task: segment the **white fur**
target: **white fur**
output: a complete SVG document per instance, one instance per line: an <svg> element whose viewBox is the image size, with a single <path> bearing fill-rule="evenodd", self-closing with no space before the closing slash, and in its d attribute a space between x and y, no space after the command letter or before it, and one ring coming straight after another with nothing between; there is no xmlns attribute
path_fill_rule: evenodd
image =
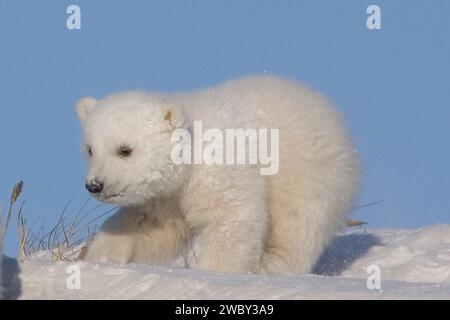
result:
<svg viewBox="0 0 450 320"><path fill-rule="evenodd" d="M359 183L359 163L356 151L346 130L340 115L322 95L296 82L272 76L253 76L228 82L220 86L190 93L168 94L137 92L119 93L98 101L91 98L82 100L78 106L78 113L84 128L84 144L91 146L94 155L89 160L88 180L95 178L104 182L104 192L96 197L100 200L121 205L119 212L107 221L88 247L85 260L97 262L113 261L121 263L138 262L152 264L167 265L178 255L183 254L195 236L199 244L195 266L202 269L229 272L251 272L285 274L310 272L323 250L344 225L345 215L352 207ZM174 165L170 158L170 133L177 128L190 128L195 120L202 120L204 128L276 128L280 130L280 168L278 174L271 176L261 176L258 167L239 165ZM133 153L129 158L122 158L115 153L121 145L131 146ZM108 199L111 194L119 195Z"/></svg>

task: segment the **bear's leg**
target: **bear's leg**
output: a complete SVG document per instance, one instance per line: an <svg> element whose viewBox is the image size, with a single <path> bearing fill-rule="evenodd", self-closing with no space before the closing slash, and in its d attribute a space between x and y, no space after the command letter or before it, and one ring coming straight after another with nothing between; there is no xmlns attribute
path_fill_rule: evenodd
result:
<svg viewBox="0 0 450 320"><path fill-rule="evenodd" d="M131 262L144 263L156 265L167 265L174 261L177 255L181 253L187 242L187 235L184 220L174 214L170 211L164 212L165 216L160 215L159 205L152 208L155 212L146 213L139 210L122 209L104 223L99 233L95 235L92 241L89 245L86 253L83 259L87 261L100 263L111 262L126 264ZM165 207L162 209L169 209Z"/></svg>
<svg viewBox="0 0 450 320"><path fill-rule="evenodd" d="M265 231L266 233L266 211L262 208L257 208L250 206L225 206L221 208L215 208L214 213L219 215L220 219L207 225L199 235L199 251L197 257L197 267L201 269L223 272L234 272L238 273L253 272L257 272L262 253Z"/></svg>
<svg viewBox="0 0 450 320"><path fill-rule="evenodd" d="M202 166L193 168L201 172L194 172L194 177L186 188L184 196L181 200L181 205L188 225L195 235L194 261L192 266L211 271L244 273L258 271L266 234L268 217L265 179L259 173L259 168L244 166Z"/></svg>
<svg viewBox="0 0 450 320"><path fill-rule="evenodd" d="M86 251L80 258L88 262L101 263L111 262L125 264L130 262L136 242L136 234L132 231L136 228L135 214L125 209L120 209L119 211L105 221L100 230L88 244Z"/></svg>
<svg viewBox="0 0 450 320"><path fill-rule="evenodd" d="M129 234L117 234L99 231L88 245L86 252L80 257L83 260L94 263L105 263L110 262L122 264L130 263L135 243L135 240L133 236Z"/></svg>
<svg viewBox="0 0 450 320"><path fill-rule="evenodd" d="M260 272L267 274L282 274L305 273L311 272L318 259L325 248L333 238L339 229L343 228L343 210L333 199L326 196L315 195L311 195L311 199L306 196L300 196L294 200L293 198L288 201L276 199L271 203L270 210L269 235L262 259Z"/></svg>
<svg viewBox="0 0 450 320"><path fill-rule="evenodd" d="M234 272L238 273L251 272L256 272L262 250L262 241L251 226L245 225L238 223L235 225L211 227L204 230L200 236L200 249L197 267L201 269L222 272Z"/></svg>
<svg viewBox="0 0 450 320"><path fill-rule="evenodd" d="M145 221L141 226L141 228L136 237L136 246L133 253L132 262L143 263L154 265L169 266L174 265L176 261L181 261L184 257L184 266L187 266L186 263L187 246L190 241L190 237L184 219L179 216L171 216L169 212L165 212L165 216L153 216Z"/></svg>

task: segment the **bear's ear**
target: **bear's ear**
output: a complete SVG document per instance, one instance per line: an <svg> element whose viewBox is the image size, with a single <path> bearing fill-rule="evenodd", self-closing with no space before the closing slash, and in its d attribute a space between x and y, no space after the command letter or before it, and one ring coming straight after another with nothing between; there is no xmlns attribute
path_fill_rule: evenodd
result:
<svg viewBox="0 0 450 320"><path fill-rule="evenodd" d="M185 125L185 121L186 121L184 112L183 112L182 108L178 107L168 107L163 113L163 117L164 121L168 123L172 130L179 128L183 128Z"/></svg>
<svg viewBox="0 0 450 320"><path fill-rule="evenodd" d="M97 100L91 97L85 97L78 101L76 108L78 117L81 123L84 124L90 111L91 111L97 102Z"/></svg>

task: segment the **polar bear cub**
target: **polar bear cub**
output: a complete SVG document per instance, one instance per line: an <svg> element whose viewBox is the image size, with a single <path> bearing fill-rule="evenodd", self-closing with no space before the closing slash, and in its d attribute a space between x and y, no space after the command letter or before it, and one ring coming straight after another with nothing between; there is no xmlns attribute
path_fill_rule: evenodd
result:
<svg viewBox="0 0 450 320"><path fill-rule="evenodd" d="M222 272L246 272L272 274L310 273L320 255L339 230L344 227L346 213L351 209L358 190L360 171L358 156L339 113L322 95L294 81L272 76L251 76L214 87L193 92L170 94L147 92L129 92L114 94L103 99L83 98L77 105L77 112L84 131L83 149L88 163L86 187L98 200L119 205L120 209L104 223L87 248L84 259L91 262L142 263L157 265L171 265L177 257L186 255L195 238L196 245L195 261L188 262L187 266ZM277 173L269 175L262 174L257 163L233 164L180 163L173 161L174 133L180 131L192 133L195 122L200 122L203 130L212 129L222 131L230 128L251 129L275 129L279 131ZM192 154L198 152L199 145L189 144Z"/></svg>

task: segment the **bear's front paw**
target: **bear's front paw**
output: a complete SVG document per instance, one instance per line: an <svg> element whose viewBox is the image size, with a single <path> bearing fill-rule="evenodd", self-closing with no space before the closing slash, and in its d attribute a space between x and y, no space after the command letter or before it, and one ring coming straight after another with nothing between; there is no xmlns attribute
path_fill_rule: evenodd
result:
<svg viewBox="0 0 450 320"><path fill-rule="evenodd" d="M86 252L82 258L85 261L95 263L104 263L111 262L121 264L129 263L131 259L133 251L133 240L128 236L109 234L101 232L94 236L93 240L88 244Z"/></svg>

